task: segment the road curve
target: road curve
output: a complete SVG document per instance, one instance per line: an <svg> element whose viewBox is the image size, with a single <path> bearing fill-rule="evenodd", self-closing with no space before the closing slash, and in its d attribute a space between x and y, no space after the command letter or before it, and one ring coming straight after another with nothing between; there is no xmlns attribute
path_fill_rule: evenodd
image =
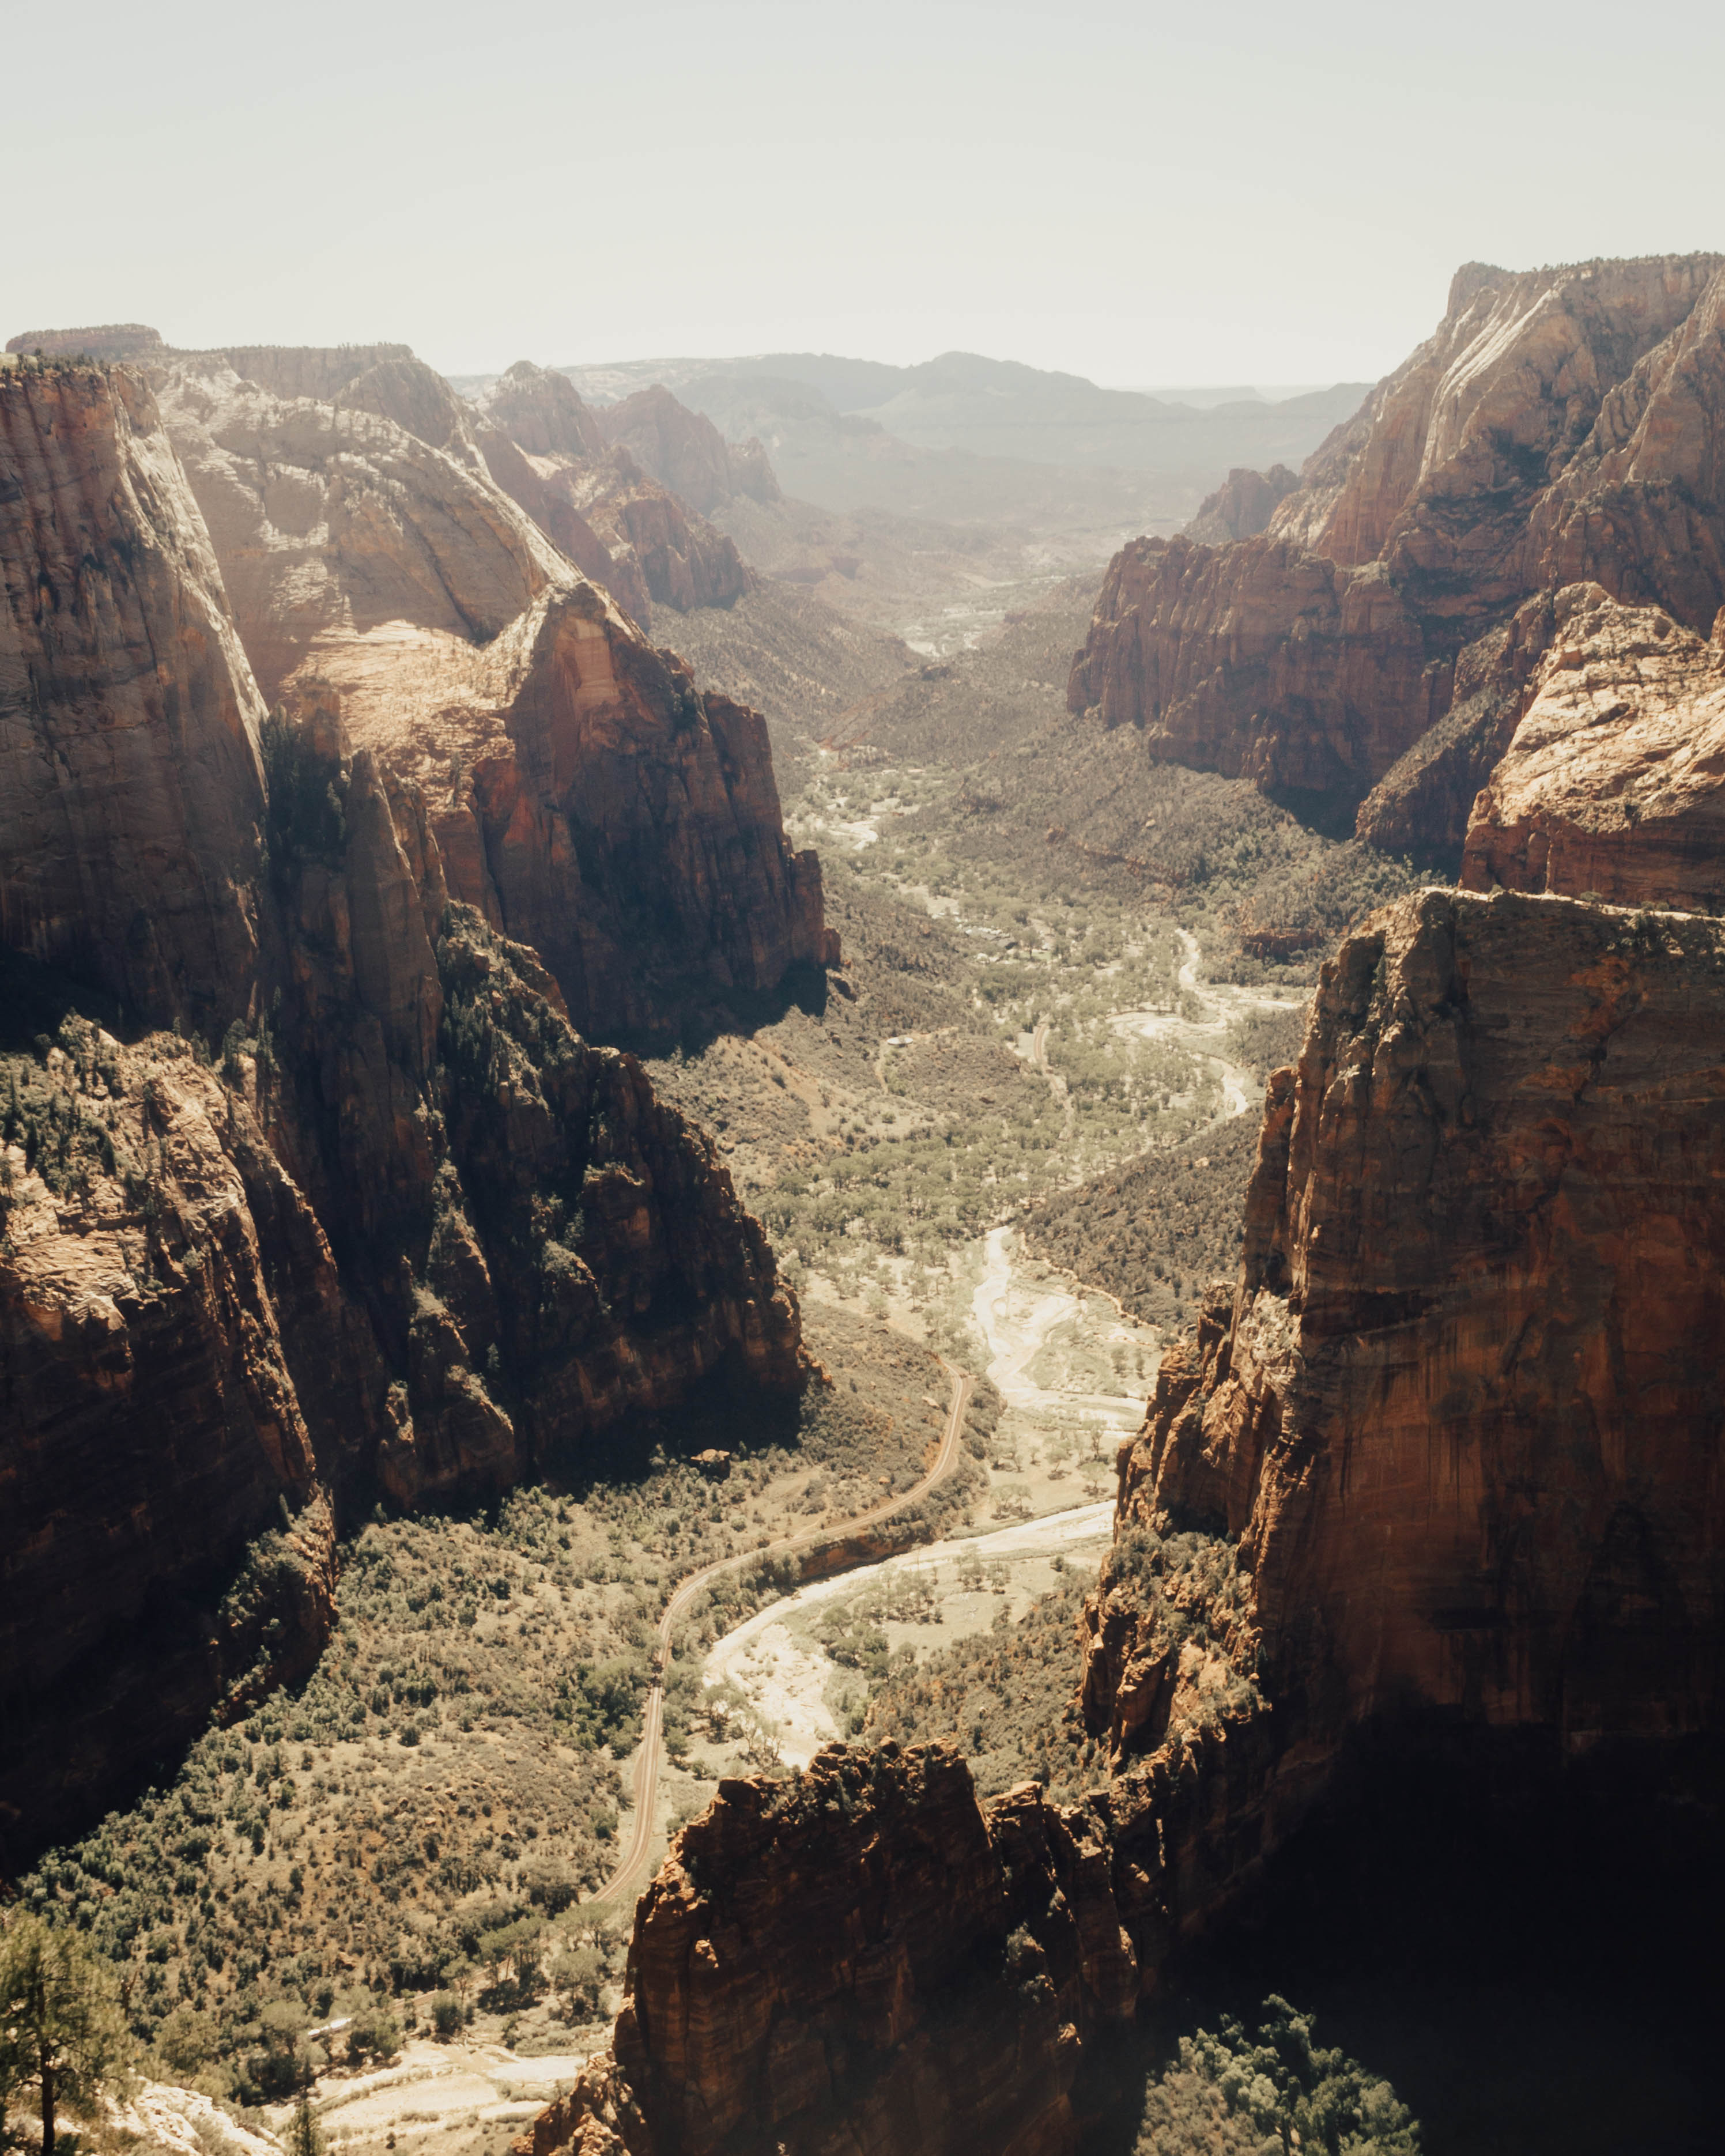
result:
<svg viewBox="0 0 1725 2156"><path fill-rule="evenodd" d="M661 1617L657 1633L656 1671L650 1688L632 1781L633 1815L629 1840L609 1879L588 1899L588 1907L618 1899L646 1861L653 1838L663 1716L662 1669L668 1664L675 1630L707 1583L717 1574L772 1557L792 1554L828 1538L835 1529L819 1526L712 1563L685 1578L675 1589ZM951 1473L957 1460L963 1416L974 1382L969 1373L947 1364L952 1383L952 1394L939 1450L932 1467L912 1487L839 1524L839 1530L848 1534L884 1521L936 1486Z"/></svg>

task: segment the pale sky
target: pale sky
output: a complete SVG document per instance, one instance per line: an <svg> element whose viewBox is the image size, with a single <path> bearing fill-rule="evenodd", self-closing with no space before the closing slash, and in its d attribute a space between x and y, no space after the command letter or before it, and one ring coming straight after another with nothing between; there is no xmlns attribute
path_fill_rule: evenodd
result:
<svg viewBox="0 0 1725 2156"><path fill-rule="evenodd" d="M680 354L814 348L906 363L957 346L1128 384L1369 380L1394 365L1438 319L1453 268L1471 258L1521 266L1599 255L1725 247L1725 10L1653 0L1635 8L1466 0L1438 8L1244 0L1208 8L1081 0L668 4L382 4L382 0L0 2L6 145L0 332L139 319L179 344L403 340L445 372Z"/></svg>

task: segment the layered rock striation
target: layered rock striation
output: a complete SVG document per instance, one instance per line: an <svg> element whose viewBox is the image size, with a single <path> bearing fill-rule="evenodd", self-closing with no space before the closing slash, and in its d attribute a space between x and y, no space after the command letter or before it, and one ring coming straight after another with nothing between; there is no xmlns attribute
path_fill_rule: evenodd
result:
<svg viewBox="0 0 1725 2156"><path fill-rule="evenodd" d="M1200 1527L1238 1540L1274 1688L1324 1734L1401 1702L1461 1711L1471 1722L1538 1726L1579 1749L1604 1735L1681 1733L1716 1722L1725 1513L1717 1475L1724 1404L1714 1347L1725 1313L1715 1266L1725 1179L1725 927L1697 916L1644 915L1553 898L1429 891L1382 914L1326 968L1301 1065L1271 1079L1239 1285L1189 1348L1166 1358L1145 1434L1122 1460L1121 1519Z"/></svg>
<svg viewBox="0 0 1725 2156"><path fill-rule="evenodd" d="M1725 492L1717 448L1725 387L1725 264L1713 254L1585 264L1518 275L1473 264L1458 273L1438 331L1316 453L1257 538L1231 529L1221 501L1203 536L1239 544L1138 542L1114 563L1068 689L1071 709L1144 727L1151 753L1251 778L1294 799L1316 793L1332 817L1358 809L1362 837L1458 855L1471 796L1457 808L1455 736L1421 746L1462 696L1458 681L1490 671L1489 649L1527 601L1585 579L1625 603L1656 605L1703 635L1725 599ZM1337 619L1349 624L1348 664L1313 669L1306 645L1334 639ZM1478 712L1459 730L1478 742Z"/></svg>
<svg viewBox="0 0 1725 2156"><path fill-rule="evenodd" d="M1529 684L1518 724L1471 811L1461 877L1465 888L1593 894L1609 902L1713 912L1725 904L1725 653L1718 631L1707 642L1659 608L1620 606L1594 585L1577 585L1555 595L1545 657Z"/></svg>
<svg viewBox="0 0 1725 2156"><path fill-rule="evenodd" d="M614 2044L517 2146L517 2156L949 2150L1070 2151L1081 2144L1102 2036L1244 1893L1325 1794L1360 1732L1425 1733L1454 1756L1549 1763L1627 1762L1651 1784L1682 1740L1717 1728L1725 1596L1724 1393L1717 1357L1725 1305L1715 1258L1725 1230L1725 925L1702 916L1498 891L1492 897L1434 888L1387 908L1326 967L1300 1065L1271 1079L1238 1283L1211 1290L1196 1339L1166 1353L1143 1431L1122 1448L1116 1538L1081 1623L1082 1718L1110 1759L1107 1789L1064 1808L1029 1787L978 1809L957 1763L941 1752L824 1753L791 1784L733 1784L683 1836L641 1904ZM1567 636L1590 608L1625 615L1596 593L1558 613Z"/></svg>
<svg viewBox="0 0 1725 2156"><path fill-rule="evenodd" d="M753 436L739 444L728 444L709 418L685 406L667 388L656 385L633 394L594 415L605 442L623 447L655 479L701 514L708 515L739 494L764 504L783 498L762 444Z"/></svg>
<svg viewBox="0 0 1725 2156"><path fill-rule="evenodd" d="M345 677L362 738L346 732L341 689L296 666L266 718L201 517L146 387L128 374L30 362L0 377L0 493L8 580L0 759L0 919L5 951L122 999L108 1031L73 1015L52 1040L4 1009L0 1099L0 1862L117 1794L199 1722L311 1664L330 1622L334 1517L347 1501L494 1491L634 1409L668 1408L703 1378L783 1390L803 1381L797 1306L706 1138L656 1099L639 1064L577 1030L664 1022L680 995L762 989L824 948L817 864L785 847L762 721L692 687L598 591L495 509L495 490L454 490L466 466L379 411L273 397L221 364L185 375L325 444L319 517L351 514L341 600L455 607L459 624L340 624L312 644ZM474 525L425 516L443 537L464 531L485 572L416 585L405 567L429 558L402 517L417 499L482 508ZM437 409L436 384L388 352L334 385L336 393ZM479 641L468 603L490 591L504 619ZM566 989L509 927L545 937Z"/></svg>
<svg viewBox="0 0 1725 2156"><path fill-rule="evenodd" d="M132 373L68 363L0 372L0 937L8 948L87 974L151 1019L221 1029L247 1005L257 978L259 927L255 903L264 799L258 740L264 709L245 663L213 551L151 393Z"/></svg>
<svg viewBox="0 0 1725 2156"><path fill-rule="evenodd" d="M544 443L583 442L588 415L564 377L516 367L477 417L404 347L327 352L270 349L182 361L162 376L162 393L256 671L272 701L335 715L391 781L415 785L439 843L446 892L547 959L582 1030L629 1037L675 1025L687 1000L770 992L795 965L819 966L827 955L817 860L785 845L765 729L754 714L693 685L551 542L554 532L649 587L691 606L737 594L748 579L730 542L690 521L616 449L585 460L558 448L532 461L491 423L495 413ZM522 500L544 511L543 527L491 476L515 460ZM583 519L584 505L616 544L614 555Z"/></svg>

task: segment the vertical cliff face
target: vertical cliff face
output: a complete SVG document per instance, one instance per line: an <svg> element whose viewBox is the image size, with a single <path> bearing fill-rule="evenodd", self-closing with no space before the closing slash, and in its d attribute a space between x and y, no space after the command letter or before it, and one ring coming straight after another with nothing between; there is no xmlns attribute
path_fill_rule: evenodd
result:
<svg viewBox="0 0 1725 2156"><path fill-rule="evenodd" d="M355 748L369 752L393 783L414 788L437 844L445 889L514 940L534 946L556 977L577 1026L598 1036L664 1032L688 1006L775 988L793 966L824 964L832 952L823 922L819 860L786 844L764 724L757 715L714 694L697 695L680 662L654 649L595 588L578 580L547 594L488 646L394 626L336 653L305 692L339 709Z"/></svg>
<svg viewBox="0 0 1725 2156"><path fill-rule="evenodd" d="M1135 1953L1120 1919L1094 1820L1048 1807L1031 1784L979 1809L968 1768L949 1748L887 1745L870 1753L830 1747L790 1783L728 1781L706 1815L686 1829L639 1907L624 2008L614 2046L516 2146L520 2156L545 2156L569 2146L588 2156L739 2156L758 2148L807 2156L841 2148L911 2156L972 2149L1059 2156L1076 2147L1081 2119L1073 2096L1086 2033L1130 2015L1138 1989Z"/></svg>
<svg viewBox="0 0 1725 2156"><path fill-rule="evenodd" d="M148 391L126 372L68 364L0 372L0 554L6 599L0 609L0 935L8 947L88 973L147 1015L220 1028L247 1004L256 979L258 929L254 898L263 801L257 742L262 706L243 657L206 533Z"/></svg>
<svg viewBox="0 0 1725 2156"><path fill-rule="evenodd" d="M495 1490L633 1409L668 1408L710 1373L750 1387L794 1388L803 1378L796 1306L705 1137L656 1100L637 1063L581 1038L542 958L487 924L520 919L557 945L590 1023L661 1023L688 987L765 987L821 944L818 870L785 849L761 721L693 690L596 591L551 557L542 598L480 645L470 625L328 632L375 738L346 737L340 689L301 670L264 719L198 512L146 390L125 375L30 367L0 377L7 574L0 912L6 947L117 990L139 1012L182 1027L128 1045L76 1019L0 1073L0 1863L119 1792L199 1725L314 1660L332 1611L333 1499ZM425 526L473 541L496 576L430 580L462 616L539 560L490 486L451 492L478 454L432 449L381 412L270 400L269 424L325 444L316 514L377 542L341 554L341 605L415 603L414 484L484 513ZM336 393L442 408L409 360L387 352L336 383ZM274 547L285 468L246 469ZM427 723L458 676L470 732L446 737ZM217 389L260 399L222 363Z"/></svg>
<svg viewBox="0 0 1725 2156"><path fill-rule="evenodd" d="M1527 602L1584 578L1626 603L1657 605L1703 634L1725 598L1725 480L1717 449L1725 388L1725 264L1712 254L1584 264L1521 275L1472 264L1458 274L1439 331L1307 462L1299 486L1276 506L1265 536L1219 552L1140 540L1116 560L1068 689L1070 708L1143 726L1151 754L1257 778L1272 790L1320 791L1330 814L1360 809L1360 835L1435 854L1459 852L1467 804L1507 738L1480 706L1450 725L1452 681L1489 675L1502 633ZM1315 664L1310 644L1332 645L1337 619L1348 625L1345 663Z"/></svg>
<svg viewBox="0 0 1725 2156"><path fill-rule="evenodd" d="M1075 661L1068 700L1074 711L1094 710L1103 725L1141 726L1152 756L1254 779L1275 793L1357 798L1375 783L1441 712L1448 701L1448 669L1430 660L1425 636L1390 583L1377 572L1352 573L1269 535L1220 548L1187 541L1136 540L1112 560L1100 596L1090 641Z"/></svg>
<svg viewBox="0 0 1725 2156"><path fill-rule="evenodd" d="M237 1706L311 1666L333 1620L333 1524L321 1492L313 1421L331 1444L332 1396L359 1383L347 1414L361 1430L371 1344L351 1322L321 1226L265 1142L248 1105L171 1035L130 1049L74 1018L46 1055L0 1060L0 1863L17 1856L42 1822L84 1812L137 1763L171 1756L214 1706Z"/></svg>
<svg viewBox="0 0 1725 2156"><path fill-rule="evenodd" d="M1492 899L1430 891L1382 915L1327 968L1300 1067L1272 1081L1238 1292L1193 1351L1166 1368L1145 1434L1122 1463L1122 1518L1169 1517L1238 1536L1276 1686L1332 1727L1409 1697L1490 1722L1540 1725L1579 1748L1602 1733L1685 1732L1716 1719L1724 1517L1717 1469L1724 1408L1714 1346L1725 1312L1715 1268L1725 1151L1725 1072L1717 1050L1725 932L1712 921L1503 895Z"/></svg>

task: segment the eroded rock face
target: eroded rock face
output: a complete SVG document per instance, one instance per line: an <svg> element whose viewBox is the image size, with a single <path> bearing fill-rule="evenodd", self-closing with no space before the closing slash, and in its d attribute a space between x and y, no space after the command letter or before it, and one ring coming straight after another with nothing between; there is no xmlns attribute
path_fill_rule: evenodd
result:
<svg viewBox="0 0 1725 2156"><path fill-rule="evenodd" d="M1724 927L1695 916L1645 916L1555 899L1427 891L1385 911L1326 968L1301 1065L1271 1080L1239 1290L1185 1357L1167 1363L1145 1434L1122 1461L1121 1517L1204 1525L1239 1538L1274 1687L1327 1732L1404 1699L1461 1711L1472 1722L1543 1727L1579 1749L1603 1734L1660 1735L1702 1728L1716 1718L1724 1504L1717 1472L1725 1408L1715 1347L1725 1312L1716 1265L1725 1180Z"/></svg>
<svg viewBox="0 0 1725 2156"><path fill-rule="evenodd" d="M1204 501L1196 516L1183 527L1183 536L1204 544L1220 545L1256 536L1266 528L1278 504L1301 485L1297 475L1279 463L1265 473L1245 468L1231 469L1223 485Z"/></svg>
<svg viewBox="0 0 1725 2156"><path fill-rule="evenodd" d="M1358 797L1378 779L1446 706L1449 670L1430 662L1425 634L1390 583L1378 572L1351 573L1270 535L1219 548L1184 539L1134 541L1112 560L1100 596L1089 643L1075 661L1068 700L1074 711L1094 710L1105 726L1139 726L1153 757L1253 779L1278 794Z"/></svg>
<svg viewBox="0 0 1725 2156"><path fill-rule="evenodd" d="M1473 808L1461 873L1464 887L1596 895L1612 903L1715 911L1725 900L1725 649L1682 628L1661 609L1620 606L1595 585L1576 585L1556 595L1548 654L1531 683L1514 736Z"/></svg>
<svg viewBox="0 0 1725 2156"><path fill-rule="evenodd" d="M883 2156L987 2148L1029 2156L1073 2148L1079 2123L1071 2100L1084 2030L1128 2012L1137 1992L1135 1965L1093 1845L1030 1785L980 1810L967 1767L949 1748L886 1746L871 1753L830 1747L794 1783L726 1782L709 1812L686 1830L641 1902L614 2058L592 2061L573 2094L542 2115L516 2148L534 2156L562 2148L706 2156L707 2152L860 2150Z"/></svg>
<svg viewBox="0 0 1725 2156"><path fill-rule="evenodd" d="M740 492L763 503L782 498L763 446L753 437L738 448L729 444L708 418L684 406L668 389L657 385L634 393L595 415L606 443L622 446L646 472L696 511L707 515Z"/></svg>
<svg viewBox="0 0 1725 2156"><path fill-rule="evenodd" d="M693 689L595 589L567 569L482 649L467 633L398 622L331 636L375 738L347 738L339 688L300 671L266 721L191 498L146 391L127 376L30 366L0 378L8 467L5 803L0 809L5 947L114 988L144 1015L184 1025L128 1048L79 1019L0 1078L0 1863L119 1794L198 1725L315 1660L331 1610L332 1503L495 1490L629 1410L670 1407L706 1374L782 1389L803 1380L796 1305L706 1138L656 1100L638 1063L581 1038L546 964L461 903L470 886L495 921L526 918L555 942L585 1018L618 1025L663 1021L671 993L771 985L797 955L822 955L818 867L785 849L762 721ZM381 413L300 401L271 408L402 458L401 473L465 470ZM386 354L338 388L439 405L413 362ZM323 475L350 506L371 483L341 450ZM447 690L469 732L436 732Z"/></svg>
<svg viewBox="0 0 1725 2156"><path fill-rule="evenodd" d="M171 1035L130 1049L74 1019L45 1060L13 1059L0 1116L0 1392L6 1403L0 1463L0 1862L44 1823L90 1807L130 1768L172 1754L211 1711L242 1712L273 1684L309 1671L333 1623L334 1531L312 1426L332 1445L338 1402L354 1445L362 1441L374 1350L348 1312L320 1222L269 1147L248 1104Z"/></svg>
<svg viewBox="0 0 1725 2156"><path fill-rule="evenodd" d="M588 408L566 376L519 361L475 400L486 460L495 480L644 627L655 602L678 610L730 604L755 582L732 542L699 513L742 490L763 500L778 498L764 459L730 449L710 424L660 389L644 393L601 416ZM582 551L590 541L611 567L598 576Z"/></svg>
<svg viewBox="0 0 1725 2156"><path fill-rule="evenodd" d="M475 640L495 637L545 589L567 575L567 565L532 521L465 459L419 438L381 412L331 401L370 370L333 367L331 354L273 354L295 364L270 368L272 377L331 389L331 398L280 393L240 374L225 355L182 361L162 374L157 389L174 444L206 521L250 664L266 699L275 701L300 665L328 668L334 652L394 622Z"/></svg>
<svg viewBox="0 0 1725 2156"><path fill-rule="evenodd" d="M832 953L823 921L819 859L786 844L764 721L716 693L697 694L680 661L655 651L594 587L575 581L547 594L483 650L453 636L390 628L331 654L325 674L305 690L339 709L351 741L396 783L413 785L437 846L444 888L513 939L533 947L555 974L577 1026L599 1037L662 1032L690 1003L773 989L794 964L823 965Z"/></svg>
<svg viewBox="0 0 1725 2156"><path fill-rule="evenodd" d="M264 801L257 737L264 708L245 665L208 536L148 389L124 371L65 366L0 372L0 562L6 592L0 613L0 936L9 948L91 975L147 1017L221 1029L247 1005L257 980L258 933L254 894Z"/></svg>
<svg viewBox="0 0 1725 2156"><path fill-rule="evenodd" d="M1150 753L1247 777L1295 797L1317 789L1329 815L1353 811L1367 795L1360 835L1439 855L1460 846L1456 799L1497 728L1477 707L1439 740L1420 737L1449 718L1454 683L1490 674L1496 642L1526 603L1582 579L1631 604L1656 604L1703 635L1725 599L1725 482L1718 447L1725 398L1725 262L1714 254L1586 264L1518 275L1473 264L1458 274L1439 330L1310 459L1264 532L1210 561L1204 550L1140 540L1115 562L1070 684L1070 706L1145 727ZM1333 640L1337 617L1348 624L1346 665L1315 665L1307 644ZM1228 536L1221 502L1205 537Z"/></svg>

